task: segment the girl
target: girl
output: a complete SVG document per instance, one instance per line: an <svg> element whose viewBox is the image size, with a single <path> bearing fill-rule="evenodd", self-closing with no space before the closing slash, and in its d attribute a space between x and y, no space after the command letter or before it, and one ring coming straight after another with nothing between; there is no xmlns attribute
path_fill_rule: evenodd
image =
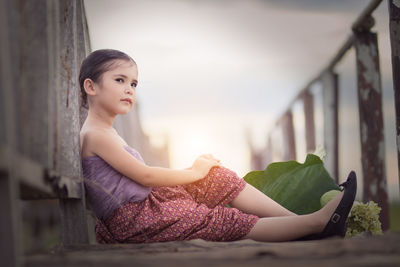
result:
<svg viewBox="0 0 400 267"><path fill-rule="evenodd" d="M88 114L80 133L80 141L84 181L89 201L98 220L95 228L96 238L99 243L130 243L186 240L198 238L211 241L230 241L244 239L252 239L258 241L280 241L318 239L333 236L344 236L346 228L345 223L356 194L356 180L353 171L349 176L348 180L343 184L344 190L319 211L305 215L297 215L286 209L247 183L230 170L222 167L219 160L208 154L199 156L190 168L181 170L147 166L138 153L123 140L112 126L116 115L129 113L135 102L138 79L138 70L135 61L123 52L112 50L97 50L89 55L82 63L79 79L84 105L88 104Z"/></svg>

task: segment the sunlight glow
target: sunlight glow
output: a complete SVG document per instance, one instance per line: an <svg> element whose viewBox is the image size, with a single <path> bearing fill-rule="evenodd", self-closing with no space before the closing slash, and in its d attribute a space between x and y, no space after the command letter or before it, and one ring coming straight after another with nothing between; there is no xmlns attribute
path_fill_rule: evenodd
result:
<svg viewBox="0 0 400 267"><path fill-rule="evenodd" d="M169 136L168 140L170 151L170 163L172 168L177 169L181 169L190 167L198 156L205 154L211 154L216 158L220 160L222 165L236 172L239 176L243 176L250 171L249 166L249 153L244 128L255 127L260 131L253 131L255 139L256 143L264 143L264 136L261 132L265 131L265 127L256 127L264 116L253 115L251 118L237 114L219 114L204 114L197 116L185 116L183 115L166 120L160 119L149 119L143 121L143 127L146 132L150 134L150 139L153 144L160 141L164 136Z"/></svg>

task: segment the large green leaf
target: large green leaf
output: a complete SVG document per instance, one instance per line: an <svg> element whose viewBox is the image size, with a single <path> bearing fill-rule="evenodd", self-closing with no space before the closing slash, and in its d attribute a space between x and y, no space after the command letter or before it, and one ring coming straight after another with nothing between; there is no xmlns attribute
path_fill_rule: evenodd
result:
<svg viewBox="0 0 400 267"><path fill-rule="evenodd" d="M333 189L340 190L328 173L324 167L321 159L317 155L309 154L303 164L295 161L277 162L271 164L263 171L257 171L249 172L244 178L245 181L252 185L289 210L298 214L306 214L311 213L320 209L320 197L326 192Z"/></svg>

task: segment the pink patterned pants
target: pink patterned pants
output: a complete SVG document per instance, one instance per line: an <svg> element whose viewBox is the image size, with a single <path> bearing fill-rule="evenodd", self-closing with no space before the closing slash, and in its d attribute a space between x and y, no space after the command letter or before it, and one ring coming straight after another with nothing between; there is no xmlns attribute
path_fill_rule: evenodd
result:
<svg viewBox="0 0 400 267"><path fill-rule="evenodd" d="M146 199L142 202L128 203L119 208L105 221L98 220L95 229L97 243L143 243L198 239L202 239L210 241L232 241L240 239L248 234L260 217L244 213L235 208L229 208L224 205L229 203L244 189L246 182L229 169L222 167L213 167L205 178L194 183L170 187L154 187Z"/></svg>

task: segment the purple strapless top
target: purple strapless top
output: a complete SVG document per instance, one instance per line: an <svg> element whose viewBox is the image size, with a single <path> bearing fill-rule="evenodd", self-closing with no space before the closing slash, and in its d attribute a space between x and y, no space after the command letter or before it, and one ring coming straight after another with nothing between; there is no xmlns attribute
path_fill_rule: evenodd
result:
<svg viewBox="0 0 400 267"><path fill-rule="evenodd" d="M125 176L116 170L100 157L96 155L82 159L82 165L85 189L87 193L88 199L97 218L105 220L111 215L113 211L120 207L127 202L139 202L144 200L153 189L150 187L146 187L137 183L131 179ZM132 148L128 146L123 147L133 156L142 162L144 162L140 154Z"/></svg>

